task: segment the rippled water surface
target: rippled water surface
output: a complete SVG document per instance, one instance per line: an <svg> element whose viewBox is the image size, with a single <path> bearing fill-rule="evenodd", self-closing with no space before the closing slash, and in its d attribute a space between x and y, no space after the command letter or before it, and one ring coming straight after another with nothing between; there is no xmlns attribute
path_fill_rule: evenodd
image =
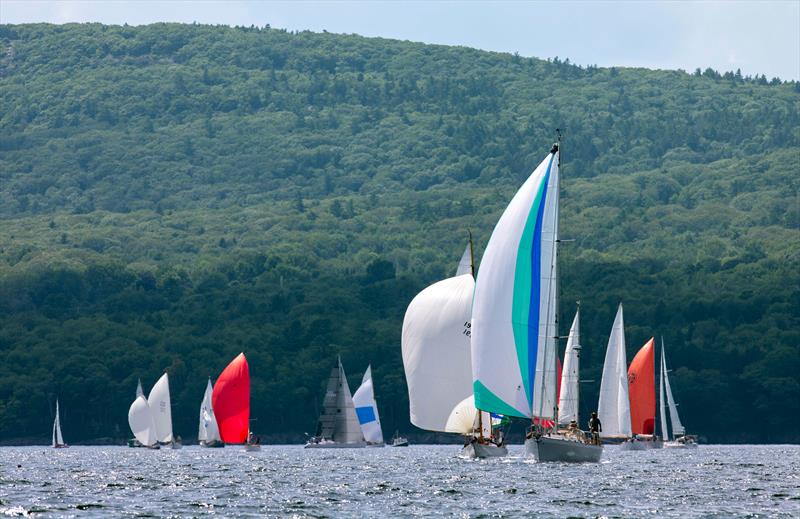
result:
<svg viewBox="0 0 800 519"><path fill-rule="evenodd" d="M619 452L617 447L607 447L601 464L587 465L538 464L524 458L522 445L511 446L509 458L477 461L459 459L457 446L416 446L400 448L307 451L298 446L264 446L261 452L249 453L240 448L204 449L193 446L178 450L153 451L120 447L75 447L59 450L44 447L0 448L0 516L26 515L51 517L172 516L359 516L382 517L413 516L446 516L645 517L800 517L800 446L702 446L695 451L663 450L640 452Z"/></svg>

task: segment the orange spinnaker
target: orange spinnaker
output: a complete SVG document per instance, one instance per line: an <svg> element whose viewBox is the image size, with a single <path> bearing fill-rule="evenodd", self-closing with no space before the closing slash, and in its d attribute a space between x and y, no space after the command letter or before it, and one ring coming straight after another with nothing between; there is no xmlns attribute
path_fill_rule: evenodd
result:
<svg viewBox="0 0 800 519"><path fill-rule="evenodd" d="M654 359L655 355L654 339L652 337L639 351L634 358L628 370L630 409L632 430L633 434L645 434L650 435L654 433L656 408Z"/></svg>
<svg viewBox="0 0 800 519"><path fill-rule="evenodd" d="M212 405L218 425L221 438L225 443L245 443L247 439L249 428L250 400L250 380L248 364L244 354L240 353L221 373L214 386L212 396Z"/></svg>

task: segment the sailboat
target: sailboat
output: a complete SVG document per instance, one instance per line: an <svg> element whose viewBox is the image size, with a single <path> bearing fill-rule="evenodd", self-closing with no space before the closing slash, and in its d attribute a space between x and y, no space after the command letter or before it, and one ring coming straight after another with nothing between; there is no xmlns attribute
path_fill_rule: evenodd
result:
<svg viewBox="0 0 800 519"><path fill-rule="evenodd" d="M655 436L656 397L655 392L655 366L654 362L655 354L654 338L651 338L637 353L632 361L628 370L628 376L632 440L647 449L662 448L662 441Z"/></svg>
<svg viewBox="0 0 800 519"><path fill-rule="evenodd" d="M662 433L664 441L663 448L697 448L696 437L685 435L685 429L681 423L671 389L666 364L663 336L661 341L660 384L659 393L660 407L660 417ZM670 415L672 430L672 440L668 433L666 412L665 405L665 390Z"/></svg>
<svg viewBox="0 0 800 519"><path fill-rule="evenodd" d="M417 427L430 431L463 434L466 442L461 455L472 456L506 455L507 449L496 439L491 442L491 428L482 427L484 421L489 422L488 413L480 415L474 405L472 394L472 369L470 345L471 325L471 310L475 284L474 277L472 240L471 235L454 276L434 283L417 294L408 306L404 319L402 333L402 354L408 390L410 422ZM474 443L482 445L477 450L469 445Z"/></svg>
<svg viewBox="0 0 800 519"><path fill-rule="evenodd" d="M213 387L211 401L221 440L227 444L245 444L246 450L258 450L259 441L250 432L250 380L249 367L244 353L240 353L237 357L232 360L219 376L216 383Z"/></svg>
<svg viewBox="0 0 800 519"><path fill-rule="evenodd" d="M305 448L362 448L367 445L359 423L352 397L341 360L337 357L337 366L332 369L323 403L323 410L319 418L317 435L313 437L306 443Z"/></svg>
<svg viewBox="0 0 800 519"><path fill-rule="evenodd" d="M621 443L631 438L632 432L628 386L626 352L624 329L623 307L620 302L613 324L607 347L603 369L598 406L598 416L602 425L601 437L605 443Z"/></svg>
<svg viewBox="0 0 800 519"><path fill-rule="evenodd" d="M209 376L207 385L200 408L199 419L198 440L201 447L214 448L220 448L224 447L224 443L221 439L212 404L213 387Z"/></svg>
<svg viewBox="0 0 800 519"><path fill-rule="evenodd" d="M558 391L558 408L557 431L546 434L533 434L525 443L527 453L541 462L599 462L604 447L593 443L579 427L579 413L580 331L580 308L578 308L569 332L561 377L560 391Z"/></svg>
<svg viewBox="0 0 800 519"><path fill-rule="evenodd" d="M371 366L368 366L366 372L364 373L361 385L352 396L353 402L362 433L366 441L367 447L385 447L376 401L374 397L374 391L371 370Z"/></svg>
<svg viewBox="0 0 800 519"><path fill-rule="evenodd" d="M69 446L64 442L61 429L60 422L59 403L57 399L56 402L55 419L54 421L52 439L52 448L68 448Z"/></svg>
<svg viewBox="0 0 800 519"><path fill-rule="evenodd" d="M159 449L158 436L155 421L147 400L143 395L139 395L134 401L129 409L128 418L129 425L138 445L131 445L129 442L129 446L140 446L152 449Z"/></svg>
<svg viewBox="0 0 800 519"><path fill-rule="evenodd" d="M157 439L160 445L169 445L173 449L180 449L182 446L181 442L176 440L173 436L171 413L171 406L168 374L164 373L152 388L147 399L150 410L151 410L156 428Z"/></svg>

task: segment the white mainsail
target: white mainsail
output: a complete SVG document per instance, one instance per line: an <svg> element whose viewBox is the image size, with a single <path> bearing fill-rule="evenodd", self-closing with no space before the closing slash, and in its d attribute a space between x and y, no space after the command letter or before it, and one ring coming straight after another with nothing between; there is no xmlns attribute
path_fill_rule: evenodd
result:
<svg viewBox="0 0 800 519"><path fill-rule="evenodd" d="M581 347L580 342L580 309L578 309L570 329L565 352L561 380L561 389L558 408L558 426L568 426L571 421L579 422L579 368Z"/></svg>
<svg viewBox="0 0 800 519"><path fill-rule="evenodd" d="M472 312L472 362L475 400L477 408L499 414L526 417L555 418L556 400L556 328L557 288L556 246L558 235L558 149L554 147L553 151L542 161L514 196L495 227L483 256L476 283Z"/></svg>
<svg viewBox="0 0 800 519"><path fill-rule="evenodd" d="M404 318L402 332L402 354L409 396L410 423L425 430L445 432L461 432L448 429L447 423L451 412L459 403L472 394L472 371L470 355L470 324L472 303L475 284L470 268L466 273L440 281L426 288L410 302ZM470 252L468 244L465 256Z"/></svg>
<svg viewBox="0 0 800 519"><path fill-rule="evenodd" d="M55 421L54 419L53 431L52 446L54 447L64 445L60 423L59 403L56 399Z"/></svg>
<svg viewBox="0 0 800 519"><path fill-rule="evenodd" d="M598 416L601 421L603 431L600 436L607 437L630 437L632 433L628 387L626 348L624 331L623 308L620 302L609 339L603 369L598 406Z"/></svg>
<svg viewBox="0 0 800 519"><path fill-rule="evenodd" d="M664 382L665 370L666 372L663 342L663 336L662 339L662 345L660 365L659 397L659 409L662 437L665 440L669 440L669 435L667 426L666 409L665 403Z"/></svg>
<svg viewBox="0 0 800 519"><path fill-rule="evenodd" d="M208 442L221 441L218 427L212 405L213 386L209 377L202 404L201 402L199 420L198 441Z"/></svg>
<svg viewBox="0 0 800 519"><path fill-rule="evenodd" d="M162 443L168 443L173 441L170 398L169 387L168 374L164 373L152 388L147 400L153 416L157 434L157 440Z"/></svg>
<svg viewBox="0 0 800 519"><path fill-rule="evenodd" d="M685 434L685 430L680 420L677 409L677 406L674 400L669 380L665 357L663 342L663 336L662 339L662 352L663 374L664 386L667 398L667 401L669 410L673 436L680 436Z"/></svg>
<svg viewBox="0 0 800 519"><path fill-rule="evenodd" d="M367 369L364 374L361 385L354 394L352 398L358 420L364 437L367 442L375 444L380 444L384 443L380 421L376 402L374 396L374 391L370 365Z"/></svg>
<svg viewBox="0 0 800 519"><path fill-rule="evenodd" d="M128 419L130 428L136 438L142 445L151 446L157 444L156 426L148 403L144 396L138 396L129 408Z"/></svg>

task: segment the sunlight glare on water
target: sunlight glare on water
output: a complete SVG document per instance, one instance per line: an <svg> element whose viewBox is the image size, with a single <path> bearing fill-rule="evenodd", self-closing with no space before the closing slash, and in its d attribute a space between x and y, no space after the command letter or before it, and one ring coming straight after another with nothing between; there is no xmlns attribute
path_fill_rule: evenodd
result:
<svg viewBox="0 0 800 519"><path fill-rule="evenodd" d="M746 517L800 517L800 446L703 446L695 450L661 450L620 453L617 447L607 447L600 465L537 464L523 457L523 446L511 445L509 458L474 461L457 458L458 445L371 449L304 450L299 446L264 446L260 452L248 453L241 447L205 449L194 446L156 451L123 447L75 447L57 450L46 447L0 447L0 516L66 517L153 516L192 517L212 515L225 516L369 517L406 516L516 517L525 516L556 517Z"/></svg>

